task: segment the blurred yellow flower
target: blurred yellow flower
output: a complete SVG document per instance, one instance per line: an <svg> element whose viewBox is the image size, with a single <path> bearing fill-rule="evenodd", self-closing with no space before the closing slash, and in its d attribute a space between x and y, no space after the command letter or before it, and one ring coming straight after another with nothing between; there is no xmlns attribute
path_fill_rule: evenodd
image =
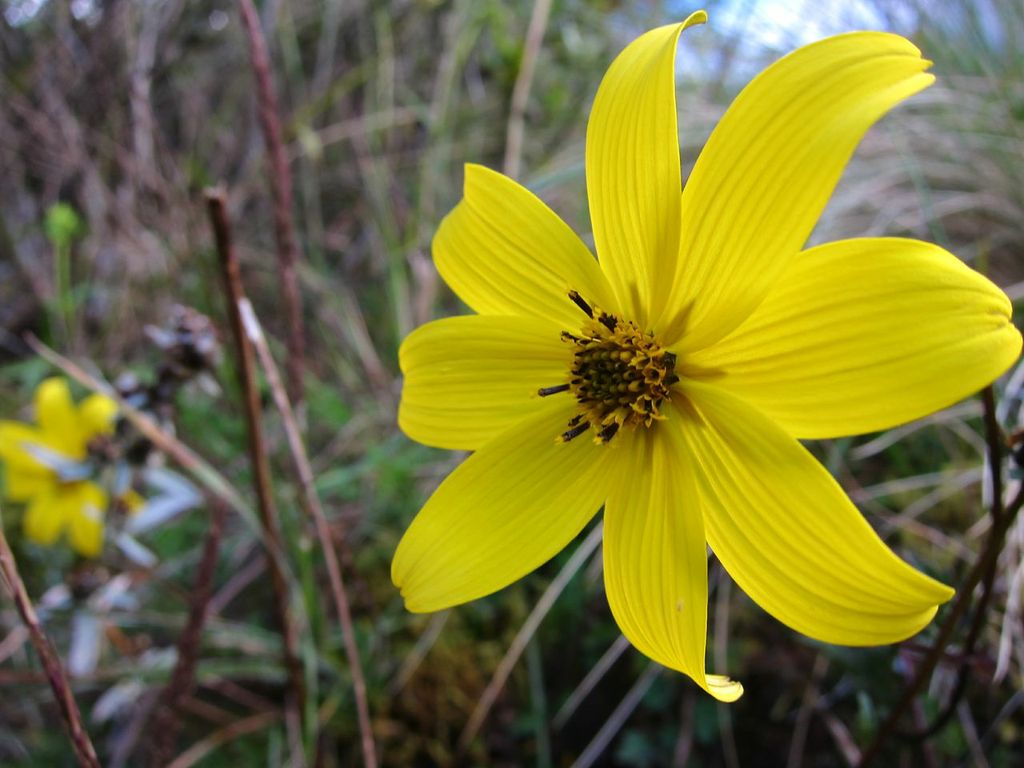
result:
<svg viewBox="0 0 1024 768"><path fill-rule="evenodd" d="M651 30L630 44L611 65L598 91L586 133L586 182L598 262L578 237L540 200L510 179L479 166L467 166L464 198L444 220L433 242L434 261L447 284L478 314L435 321L409 335L399 353L405 380L398 422L410 437L432 446L475 451L442 483L412 523L396 551L391 574L411 611L432 611L487 595L540 566L574 538L604 504L604 582L612 613L628 640L652 659L688 675L719 700L732 701L743 692L739 682L705 672L707 593L706 543L745 592L778 620L815 639L850 646L901 641L924 627L953 590L908 566L887 548L829 474L798 441L883 430L949 405L996 379L1020 354L1021 336L1010 323L1011 303L997 287L934 244L895 238L854 239L802 249L864 131L891 107L934 82L918 49L902 37L873 31L836 36L799 49L765 70L746 87L723 116L681 189L674 79L677 39L684 28L707 19L701 11L683 23Z"/></svg>
<svg viewBox="0 0 1024 768"><path fill-rule="evenodd" d="M34 394L35 425L0 420L0 457L5 469L4 495L6 499L27 504L23 524L24 536L40 545L53 545L64 531L72 548L84 557L95 557L101 552L103 540L103 518L108 506L108 492L90 479L94 473L89 461L89 443L113 432L117 404L109 398L98 394L89 395L76 407L72 400L67 382L60 378L50 378L40 384Z"/></svg>

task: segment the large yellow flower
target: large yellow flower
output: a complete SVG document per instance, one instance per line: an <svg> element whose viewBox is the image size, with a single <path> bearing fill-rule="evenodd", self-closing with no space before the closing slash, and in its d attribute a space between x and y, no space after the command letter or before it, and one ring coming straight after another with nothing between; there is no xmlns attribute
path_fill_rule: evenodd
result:
<svg viewBox="0 0 1024 768"><path fill-rule="evenodd" d="M701 11L680 24L653 29L629 45L612 64L597 93L586 135L586 180L598 261L560 219L530 192L506 177L478 166L467 166L464 198L442 223L434 241L434 261L447 284L478 314L434 321L411 334L399 352L405 381L398 422L410 437L432 446L476 451L443 482L411 524L396 552L391 573L411 611L432 611L492 593L539 566L565 546L604 504L604 578L609 605L624 634L642 653L691 677L721 701L737 699L743 688L726 677L704 674L707 594L706 542L738 584L769 613L799 632L829 643L871 645L900 641L922 629L953 591L907 565L885 546L831 477L797 441L881 430L944 407L990 383L1016 359L1022 347L1007 298L997 287L936 245L906 239L860 239L802 249L855 146L870 125L895 104L933 82L917 49L904 38L874 31L841 35L801 48L765 70L743 90L718 124L681 191L673 62L681 30L706 18Z"/></svg>
<svg viewBox="0 0 1024 768"><path fill-rule="evenodd" d="M88 461L90 443L113 432L116 402L100 394L89 395L76 407L72 400L67 382L59 377L44 380L36 389L34 403L36 426L13 421L0 421L0 460L4 461L5 499L27 504L23 522L24 535L40 545L53 545L64 531L72 548L84 557L95 557L101 552L103 540L103 519L108 503L108 495L103 488L90 480L94 469Z"/></svg>

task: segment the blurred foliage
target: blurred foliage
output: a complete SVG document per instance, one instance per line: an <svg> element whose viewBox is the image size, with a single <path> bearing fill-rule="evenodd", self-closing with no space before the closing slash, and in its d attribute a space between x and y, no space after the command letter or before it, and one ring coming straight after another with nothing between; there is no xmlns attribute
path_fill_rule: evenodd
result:
<svg viewBox="0 0 1024 768"><path fill-rule="evenodd" d="M599 555L574 576L532 638L466 758L456 757L456 741L517 632L571 551L498 594L436 617L407 614L389 579L390 557L401 533L426 496L459 458L409 442L393 424L398 395L397 345L411 329L431 318L462 311L429 262L429 242L440 219L459 198L463 162L501 166L512 93L532 4L489 0L295 1L262 5L295 180L306 323L310 340L306 424L312 462L350 591L378 742L385 765L569 765L604 730L633 687L644 684L596 764L636 766L721 766L845 766L847 745L865 741L893 701L916 654L912 646L866 650L827 647L799 637L763 614L714 566L709 658L746 684L745 698L729 708L717 705L679 676L654 672L636 651L621 647L602 591ZM200 190L213 182L227 183L248 292L270 336L282 338L269 199L247 49L235 6L223 0L8 2L0 28L0 352L0 414L15 415L47 368L27 355L17 336L28 329L108 374L152 375L153 359L142 330L182 302L227 323ZM868 134L819 227L818 239L885 233L937 240L1024 297L1024 6L1013 0L952 0L937 6L914 0L873 0L873 19L913 37L934 62L939 83ZM77 680L76 691L107 766L136 765L152 698L167 679L173 645L186 617L206 516L192 511L144 540L161 558L155 569L79 562L18 540L16 514L3 521L61 654L71 646L73 613L91 605L103 626L102 653L95 673ZM970 566L982 532L980 409L973 402L905 430L812 446L887 539L907 558L954 585ZM616 52L634 33L692 9L612 0L555 0L528 101L522 177L581 233L588 231L582 157L586 113L600 77ZM266 575L253 530L238 519L229 522L182 747L281 702L283 680ZM919 744L894 742L886 764L967 765L980 749L992 767L1017 765L1023 750L1020 605L1007 603L1023 558L1019 538L1007 552L963 707L923 753ZM325 766L359 764L350 679L320 557L300 519L277 415L265 395L267 431L296 593L309 620L302 650L313 660ZM693 51L682 59L681 123L685 174L718 115L751 69L784 51L741 47L758 2L710 2L711 25L691 33ZM0 613L0 756L3 765L68 765L69 753L33 655L16 637L14 613L4 604ZM229 362L218 373L220 393L190 387L176 398L176 434L250 495L244 424ZM277 721L217 747L201 765L281 765L288 751L286 727ZM89 599L121 574L130 582L129 601L97 608ZM955 673L947 664L925 698L925 716L938 710ZM561 722L556 714L594 671L593 687ZM63 328L48 317L55 301L67 311ZM735 27L716 26L716 7L724 18L750 17Z"/></svg>

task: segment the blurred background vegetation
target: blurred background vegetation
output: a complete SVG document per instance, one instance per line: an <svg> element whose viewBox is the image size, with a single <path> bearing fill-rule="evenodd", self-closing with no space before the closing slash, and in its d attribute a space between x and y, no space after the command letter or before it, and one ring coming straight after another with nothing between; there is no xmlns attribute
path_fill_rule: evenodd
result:
<svg viewBox="0 0 1024 768"><path fill-rule="evenodd" d="M895 699L930 633L898 647L850 650L809 642L763 614L713 564L709 657L747 687L739 704L719 706L683 677L660 670L623 642L604 602L597 549L568 550L530 577L491 597L434 617L407 614L389 580L389 563L398 538L425 498L461 457L413 444L394 425L400 388L395 351L404 335L426 320L463 311L431 266L430 241L440 219L459 199L463 162L508 165L580 233L589 232L582 156L586 116L600 77L618 50L639 31L689 14L691 3L554 0L543 31L519 145L506 139L533 3L490 0L272 0L261 5L292 171L307 344L307 444L348 586L379 754L384 765L841 766L851 764ZM54 371L20 341L26 330L111 380L126 372L151 380L159 357L143 328L165 325L179 303L212 316L227 347L231 339L201 190L222 181L228 191L246 288L280 358L284 339L264 152L248 51L236 4L223 0L5 0L0 42L0 417L24 417L33 386ZM991 277L1018 302L1024 297L1024 8L1020 0L863 0L855 3L708 0L710 24L686 33L680 55L680 123L685 175L729 98L761 67L800 44L840 30L882 27L908 35L923 49L939 81L872 129L848 169L814 239L901 234L939 242ZM139 766L156 694L167 680L209 517L201 504L142 537L159 562L143 568L116 551L93 563L22 541L18 510L6 507L3 522L51 637L72 668L77 697L105 766ZM980 403L966 402L919 423L882 434L812 445L886 539L910 561L956 586L974 562L985 528ZM178 752L199 744L174 765L286 765L290 749L288 728L279 715L285 678L264 562L252 527L229 517L198 662L196 691L186 703ZM970 681L948 721L931 739L892 741L882 765L1024 765L1023 527L1009 535L979 643L967 660L956 656L960 632L906 725L924 725L945 706L962 660ZM294 588L306 623L300 646L311 680L321 766L360 765L351 680L320 554L299 513L278 418L268 394L264 419ZM51 695L10 603L0 603L0 765L71 765ZM189 387L177 396L175 433L251 497L242 411L227 349L213 388ZM1020 381L1001 391L1004 427L1017 427ZM494 703L460 756L456 746L473 714Z"/></svg>

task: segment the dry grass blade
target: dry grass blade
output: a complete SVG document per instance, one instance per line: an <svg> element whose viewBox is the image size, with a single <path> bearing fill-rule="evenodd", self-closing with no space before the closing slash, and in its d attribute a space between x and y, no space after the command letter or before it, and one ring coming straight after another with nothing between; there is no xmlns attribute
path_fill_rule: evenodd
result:
<svg viewBox="0 0 1024 768"><path fill-rule="evenodd" d="M552 0L535 0L528 27L519 69L513 89L507 128L504 160L503 165L504 173L511 178L517 178L520 172L522 159L522 145L524 133L526 108L536 66L537 59L550 14L552 4Z"/></svg>
<svg viewBox="0 0 1024 768"><path fill-rule="evenodd" d="M496 669L492 678L477 704L459 738L458 747L460 752L464 752L477 733L516 664L541 622L574 575L579 571L597 548L601 540L603 525L599 523L586 537L542 595L519 631Z"/></svg>
<svg viewBox="0 0 1024 768"><path fill-rule="evenodd" d="M371 768L377 765L376 751L370 718L366 687L352 620L350 604L327 518L314 484L314 476L296 418L276 365L249 299L238 297L238 310L242 327L258 356L276 405L281 415L291 457L300 488L300 502L306 516L314 522L316 532L327 568L335 607L341 626L346 655L349 663L360 731L364 765Z"/></svg>
<svg viewBox="0 0 1024 768"><path fill-rule="evenodd" d="M556 713L552 722L553 727L557 730L561 729L580 705L626 649L630 647L630 643L624 635L620 635L602 656L577 687L573 691L562 706Z"/></svg>
<svg viewBox="0 0 1024 768"><path fill-rule="evenodd" d="M199 762L215 749L240 737L263 729L281 720L281 713L276 710L257 714L247 718L233 722L193 745L165 767L168 768L189 768Z"/></svg>
<svg viewBox="0 0 1024 768"><path fill-rule="evenodd" d="M572 764L572 768L588 768L600 759L615 736L620 730L663 670L664 668L652 661L634 684L576 761Z"/></svg>
<svg viewBox="0 0 1024 768"><path fill-rule="evenodd" d="M42 628L19 572L12 552L0 524L0 572L22 620L29 633L31 641L45 670L46 677L53 691L79 764L83 768L101 768L95 749L85 728L64 669L49 639Z"/></svg>

